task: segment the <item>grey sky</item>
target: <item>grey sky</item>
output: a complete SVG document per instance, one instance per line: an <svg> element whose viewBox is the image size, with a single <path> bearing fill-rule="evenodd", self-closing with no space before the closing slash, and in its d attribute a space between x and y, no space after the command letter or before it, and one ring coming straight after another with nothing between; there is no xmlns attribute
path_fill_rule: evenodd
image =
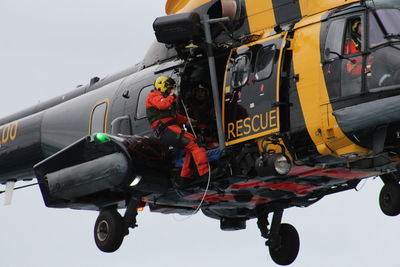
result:
<svg viewBox="0 0 400 267"><path fill-rule="evenodd" d="M103 77L128 67L141 60L148 46L154 38L152 27L153 20L164 13L164 0L131 1L125 0L86 0L82 1L60 0L0 0L0 53L1 93L0 118L32 105L71 90L80 84L87 84L92 76ZM0 267L36 266L45 267L97 266L135 266L139 267L172 266L189 266L193 267L212 266L276 266L270 258L254 221L249 221L247 230L235 232L223 232L219 230L219 222L199 214L188 220L181 222L182 216L151 214L147 208L138 217L139 228L132 231L118 251L112 254L105 254L98 251L93 241L93 227L97 212L45 208L38 188L32 188L15 192L12 206L0 207ZM298 229L301 240L300 254L292 267L321 266L326 267L349 266L398 266L397 247L400 230L400 221L398 217L388 218L380 212L377 200L382 181L369 179L361 192L351 191L327 197L315 205L305 209L293 208L285 212L283 221L291 223Z"/></svg>

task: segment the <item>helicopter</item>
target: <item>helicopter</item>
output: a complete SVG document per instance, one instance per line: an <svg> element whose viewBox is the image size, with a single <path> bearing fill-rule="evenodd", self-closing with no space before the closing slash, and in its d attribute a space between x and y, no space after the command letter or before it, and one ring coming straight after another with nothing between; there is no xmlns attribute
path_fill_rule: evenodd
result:
<svg viewBox="0 0 400 267"><path fill-rule="evenodd" d="M399 135L396 126L396 80L395 63L397 32L384 18L395 19L398 11L388 2L336 1L308 10L289 2L260 12L260 6L251 6L251 1L211 1L192 10L194 0L178 11L178 1L168 1L167 10L171 15L157 19L154 25L158 42L149 51L144 61L128 70L103 79L93 78L90 84L68 94L3 119L1 123L2 147L0 153L3 182L24 179L33 175L38 179L46 205L50 207L101 210L95 228L95 241L101 250L110 252L119 248L128 227L135 227L136 208L147 205L155 212L188 214L200 208L205 215L220 220L222 230L244 229L247 220L257 218L261 233L267 240L271 255L276 263L286 265L294 261L298 251L298 236L293 226L280 222L284 208L295 206L309 206L327 195L355 188L361 179L379 175L385 183L380 199L383 212L391 216L399 214L396 144ZM159 144L153 138L145 114L144 99L153 87L154 79L161 75L177 77L183 99L195 81L210 80L214 99L221 99L221 108L216 107L216 130L220 147L217 162L209 162L222 173L203 183L179 190L171 184L170 163L173 152L168 149L151 154ZM361 21L363 45L360 52L344 55L344 41L351 36L351 24L356 20ZM353 65L360 61L363 71L355 78L346 73L348 64ZM207 23L212 25L213 43L202 40L202 31L206 31ZM281 18L276 14L293 8L298 14L288 18L283 13ZM272 18L274 13L277 20L260 22L255 16ZM271 228L267 227L267 213L274 213ZM122 220L115 209L128 207ZM203 11L216 18L199 18ZM223 7L236 12L223 15ZM143 155L153 159L141 162ZM212 61L213 57L216 63L214 73ZM310 40L306 46L303 39Z"/></svg>

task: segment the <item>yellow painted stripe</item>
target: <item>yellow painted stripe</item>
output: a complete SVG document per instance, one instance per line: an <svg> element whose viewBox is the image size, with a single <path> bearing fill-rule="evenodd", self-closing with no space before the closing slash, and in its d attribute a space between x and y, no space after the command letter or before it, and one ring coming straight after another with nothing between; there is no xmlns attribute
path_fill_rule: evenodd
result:
<svg viewBox="0 0 400 267"><path fill-rule="evenodd" d="M247 13L250 30L253 34L254 33L270 28L274 28L273 27L276 23L275 17L271 0L246 0L245 2Z"/></svg>
<svg viewBox="0 0 400 267"><path fill-rule="evenodd" d="M308 132L312 140L317 148L324 144L324 141L322 135L322 114L324 114L320 103L328 104L329 100L325 87L320 64L320 40L319 36L320 28L320 24L314 24L300 29L295 32L295 37L292 42L293 50L294 73L299 75L299 80L297 83L297 88L303 114ZM321 155L329 152L329 150L320 151Z"/></svg>
<svg viewBox="0 0 400 267"><path fill-rule="evenodd" d="M354 152L366 153L367 150L354 144L351 140L347 138L339 127L335 117L332 113L332 107L330 103L321 64L320 53L320 23L315 23L296 30L295 37L292 42L293 48L293 52L294 68L295 74L299 74L299 80L297 83L297 88L306 125L309 134L312 140L321 154L331 154L332 151L339 155Z"/></svg>

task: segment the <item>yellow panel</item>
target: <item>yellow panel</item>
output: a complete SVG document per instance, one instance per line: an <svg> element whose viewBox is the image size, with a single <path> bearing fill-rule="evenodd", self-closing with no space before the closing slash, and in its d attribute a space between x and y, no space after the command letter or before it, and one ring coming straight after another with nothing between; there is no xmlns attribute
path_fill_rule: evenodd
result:
<svg viewBox="0 0 400 267"><path fill-rule="evenodd" d="M322 124L321 111L320 109L321 97L327 99L327 96L320 96L320 85L322 81L318 81L320 67L319 56L319 33L320 25L310 25L310 26L300 29L295 32L295 37L292 42L294 66L295 74L299 74L299 82L297 83L297 87L304 117L309 134L316 146L324 143L321 132ZM328 150L321 149L320 154Z"/></svg>
<svg viewBox="0 0 400 267"><path fill-rule="evenodd" d="M203 5L212 1L213 0L168 0L165 7L166 14L171 15L169 14L174 14L186 12L189 12Z"/></svg>
<svg viewBox="0 0 400 267"><path fill-rule="evenodd" d="M245 1L248 18L251 33L254 33L263 30L267 28L272 28L276 23L275 17L271 0L247 0Z"/></svg>

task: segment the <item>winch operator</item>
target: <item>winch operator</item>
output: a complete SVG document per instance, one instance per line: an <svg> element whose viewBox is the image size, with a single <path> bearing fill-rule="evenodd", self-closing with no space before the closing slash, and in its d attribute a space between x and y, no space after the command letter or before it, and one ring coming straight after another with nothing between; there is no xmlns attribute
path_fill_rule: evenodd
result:
<svg viewBox="0 0 400 267"><path fill-rule="evenodd" d="M161 77L157 78L154 85L155 89L150 92L146 100L146 112L152 128L160 139L160 143L182 149L186 152L180 176L181 178L178 184L180 185L191 184L193 172L190 167L191 158L193 158L196 165L199 176L204 177L208 176L209 168L205 149L201 147L196 143L196 139L192 134L185 131L181 126L188 123L191 119L178 113L176 107L175 81L171 78L162 75Z"/></svg>

